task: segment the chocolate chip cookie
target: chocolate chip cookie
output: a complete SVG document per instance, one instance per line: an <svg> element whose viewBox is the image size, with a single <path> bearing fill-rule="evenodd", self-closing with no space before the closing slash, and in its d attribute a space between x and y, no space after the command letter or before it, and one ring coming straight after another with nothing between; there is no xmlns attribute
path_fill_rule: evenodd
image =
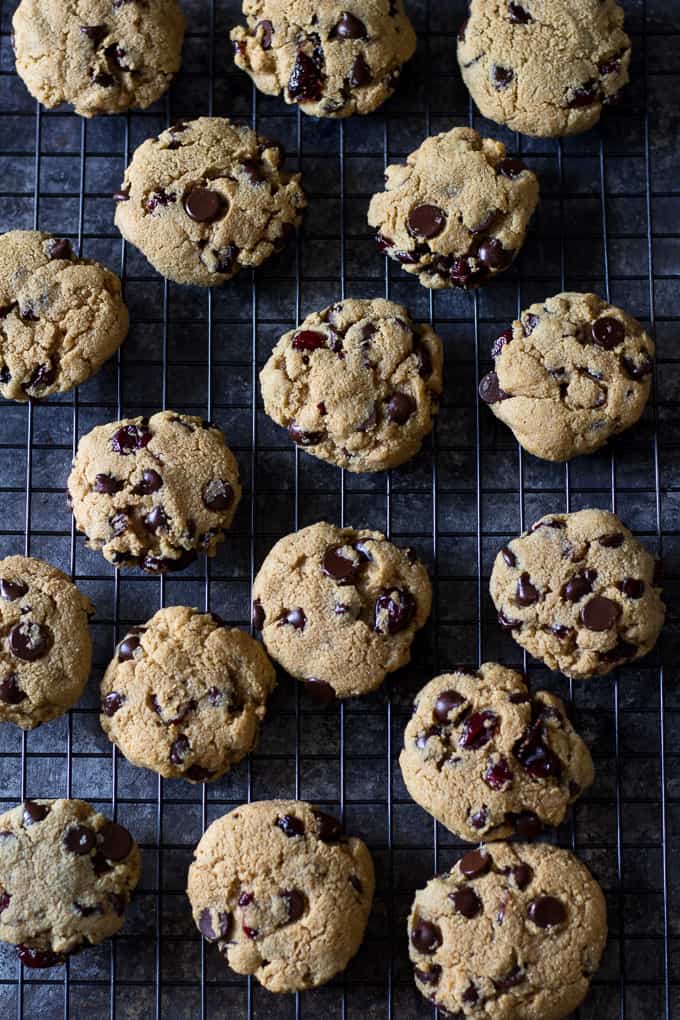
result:
<svg viewBox="0 0 680 1020"><path fill-rule="evenodd" d="M247 27L236 27L231 32L236 64L250 75L259 90L269 95L282 95L286 103L299 105L304 112L317 117L344 117L372 112L392 94L398 83L402 66L415 52L416 36L404 8L402 0L284 0L243 0L243 12L247 19Z"/></svg>
<svg viewBox="0 0 680 1020"><path fill-rule="evenodd" d="M282 336L260 375L265 410L276 423L287 428L290 438L313 455L354 472L373 472L395 467L415 455L431 428L441 391L443 354L441 340L428 325L415 325L405 307L390 301L349 299L308 316L299 328Z"/></svg>
<svg viewBox="0 0 680 1020"><path fill-rule="evenodd" d="M198 843L188 875L188 893L196 926L207 941L214 942L230 967L239 974L252 975L270 992L293 992L322 985L345 968L361 945L374 893L374 869L369 851L360 839L343 836L340 821L302 801L273 800L244 804L213 822Z"/></svg>
<svg viewBox="0 0 680 1020"><path fill-rule="evenodd" d="M21 0L13 19L14 42L17 70L31 94L49 109L62 103L72 104L76 113L85 117L123 112L131 107L146 108L162 96L180 67L184 28L183 14L177 0L70 0Z"/></svg>
<svg viewBox="0 0 680 1020"><path fill-rule="evenodd" d="M166 410L147 417L127 419L97 427L81 438L68 482L68 491L77 528L86 534L90 548L101 550L105 558L116 566L139 566L150 574L182 569L195 560L198 549L213 557L226 529L230 526L241 496L238 466L219 427L199 418Z"/></svg>
<svg viewBox="0 0 680 1020"><path fill-rule="evenodd" d="M434 877L423 890L417 891L408 923L409 947L416 985L423 995L453 1020L482 1017L492 1020L562 1020L580 1005L588 991L591 978L598 969L607 937L606 903L601 889L584 864L569 852L553 846L499 843L466 853L449 873Z"/></svg>
<svg viewBox="0 0 680 1020"><path fill-rule="evenodd" d="M218 615L180 606L160 610L142 627L135 627L122 639L101 683L101 724L108 737L134 765L148 768L168 778L183 778L195 783L218 779L253 749L258 739L260 724L266 713L266 699L275 686L275 670L260 645L241 630L228 628Z"/></svg>
<svg viewBox="0 0 680 1020"><path fill-rule="evenodd" d="M140 876L140 852L127 829L99 813L85 801L73 799L28 801L0 815L0 939L15 946L18 959L29 968L47 968L63 963L70 954L100 942L116 933L123 925L123 914Z"/></svg>
<svg viewBox="0 0 680 1020"><path fill-rule="evenodd" d="M128 329L128 311L122 299L120 278L98 263L76 257L68 240L37 231L13 231L0 236L0 393L8 399L25 402L72 389L91 377L124 341Z"/></svg>
<svg viewBox="0 0 680 1020"><path fill-rule="evenodd" d="M414 800L460 838L472 841L502 839L516 832L525 838L537 837L543 825L557 826L564 820L568 808L594 780L594 770L589 750L570 724L562 700L543 690L531 696L522 675L495 663L485 663L476 671L458 671L433 678L416 696L413 716L406 726L400 764L405 785Z"/></svg>
<svg viewBox="0 0 680 1020"><path fill-rule="evenodd" d="M222 285L244 267L257 267L286 244L301 221L300 211L307 205L298 174L287 174L282 171L283 153L281 146L226 118L202 117L192 121L178 123L155 138L147 139L135 152L119 192L113 196L116 202L115 223L126 240L138 247L158 273L178 283L212 287Z"/></svg>
<svg viewBox="0 0 680 1020"><path fill-rule="evenodd" d="M482 378L478 392L497 417L508 425L522 446L536 457L560 462L599 449L608 439L635 424L643 413L650 392L653 367L654 343L638 322L628 314L593 294L563 293L531 306L493 344L494 369Z"/></svg>
<svg viewBox="0 0 680 1020"><path fill-rule="evenodd" d="M455 128L448 132L430 137L402 163L389 166L386 172L386 190L372 197L368 214L369 225L377 229L378 248L429 288L478 287L509 267L523 244L529 222L538 202L538 181L521 160L507 157L505 146L500 142L482 138L471 128Z"/></svg>
<svg viewBox="0 0 680 1020"><path fill-rule="evenodd" d="M253 625L261 632L267 651L291 676L304 681L310 694L321 701L366 694L380 686L388 674L409 662L411 642L430 614L432 594L427 572L412 550L397 547L377 531L342 528L321 522L281 538L267 555L253 584Z"/></svg>
<svg viewBox="0 0 680 1020"><path fill-rule="evenodd" d="M665 607L661 597L659 564L613 513L598 509L588 509L568 514L551 514L540 519L526 532L503 548L497 555L490 580L490 591L501 624L523 648L552 668L574 678L601 675L647 654L654 646L664 623Z"/></svg>
<svg viewBox="0 0 680 1020"><path fill-rule="evenodd" d="M483 116L527 135L549 137L575 134L588 130L599 121L603 107L617 101L621 89L627 83L632 43L623 29L624 11L615 0L573 0L568 4L555 0L471 0L468 20L461 26L458 36L458 60L464 81Z"/></svg>
<svg viewBox="0 0 680 1020"><path fill-rule="evenodd" d="M31 729L67 712L80 697L88 679L92 656L92 645L88 628L88 618L94 611L92 604L60 570L38 559L16 555L0 560L0 632L3 636L0 652L0 721L14 723L24 729Z"/></svg>

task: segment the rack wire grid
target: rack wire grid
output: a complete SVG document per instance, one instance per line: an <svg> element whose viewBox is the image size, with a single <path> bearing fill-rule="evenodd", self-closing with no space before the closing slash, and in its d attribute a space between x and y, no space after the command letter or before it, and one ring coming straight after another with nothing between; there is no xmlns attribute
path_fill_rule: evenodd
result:
<svg viewBox="0 0 680 1020"><path fill-rule="evenodd" d="M544 686L572 701L574 718L594 753L598 777L565 826L547 837L575 850L604 885L611 931L604 961L579 1020L678 1020L680 1014L680 693L676 655L680 474L677 433L680 367L677 351L680 252L679 127L680 3L655 0L624 3L635 50L632 83L621 108L607 110L600 128L580 137L554 141L524 139L478 117L460 80L455 61L455 31L465 13L463 0L408 0L420 44L394 98L374 115L345 122L317 121L258 93L232 63L227 30L240 19L239 0L184 0L187 25L183 70L167 98L148 111L84 121L67 110L44 111L32 100L15 73L9 33L17 0L2 0L0 67L0 229L42 228L71 238L81 253L121 272L133 324L120 354L79 391L30 405L3 404L0 414L0 555L23 552L43 557L68 572L94 602L95 669L85 697L69 715L27 734L5 725L0 732L0 804L4 810L24 797L82 796L130 827L143 848L143 876L122 935L49 971L22 971L10 946L0 949L0 1018L148 1020L424 1018L434 1014L413 986L404 925L414 890L456 859L463 846L408 799L396 762L413 694L438 670L495 658L527 669L533 687ZM251 579L265 554L280 535L320 519L376 528L415 547L430 567L436 597L431 622L414 644L412 663L374 695L319 709L292 680L281 676L257 751L214 785L191 786L132 767L108 745L98 723L98 679L119 637L162 605L186 603L213 609L235 624L248 627ZM300 796L342 816L347 830L366 839L377 863L378 889L366 940L346 972L326 986L299 996L274 996L232 972L195 931L184 889L193 847L209 822L244 800ZM263 414L256 378L277 337L308 312L346 296L389 295L435 325L446 346L445 395L434 436L419 456L399 470L376 476L348 475L297 450ZM290 163L301 168L310 203L297 243L252 275L247 272L215 291L178 287L160 278L114 230L112 198L134 147L175 120L204 114L237 116L286 146ZM608 677L574 684L530 661L497 625L487 588L496 549L541 514L586 506L612 508L665 562L669 617L656 653ZM215 560L165 578L115 571L76 534L63 492L76 440L96 424L168 406L214 419L223 427L239 461L246 489L237 518ZM557 466L528 457L476 398L476 384L488 366L490 341L529 303L565 289L595 289L648 323L659 345L654 397L641 424L597 454ZM528 242L512 270L479 292L430 292L377 255L365 218L369 196L381 187L384 167L412 150L428 135L464 123L501 139L539 173L542 199Z"/></svg>

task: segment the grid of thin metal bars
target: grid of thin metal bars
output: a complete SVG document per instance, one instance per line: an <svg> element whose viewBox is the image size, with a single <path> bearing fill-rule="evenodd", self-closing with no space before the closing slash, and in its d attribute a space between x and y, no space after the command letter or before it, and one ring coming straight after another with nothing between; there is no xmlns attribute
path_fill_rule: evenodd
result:
<svg viewBox="0 0 680 1020"><path fill-rule="evenodd" d="M486 589L491 559L499 545L542 513L594 505L613 508L665 561L670 596L678 531L673 521L677 365L672 346L678 284L680 201L664 156L677 151L675 109L680 95L674 61L680 47L679 6L633 0L625 5L636 54L631 98L585 139L536 143L479 120L456 76L454 31L464 15L464 0L414 0L408 5L419 34L419 52L395 99L373 117L318 125L256 92L230 64L225 30L239 19L239 0L185 0L187 39L181 79L157 110L118 117L109 142L98 124L33 104L14 74L8 31L17 0L0 3L0 228L40 228L71 236L81 253L107 261L124 278L134 329L104 381L40 405L0 408L0 553L37 554L64 567L101 607L95 619L96 668L87 696L66 719L28 734L0 732L0 807L28 796L84 796L130 825L142 844L145 871L123 935L51 972L23 972L6 946L0 949L0 1016L180 1020L231 1017L426 1017L433 1013L412 987L403 925L414 888L457 858L461 845L409 801L396 764L411 697L428 677L456 663L495 659L522 664L532 680L569 698L594 754L599 780L554 839L578 852L602 882L610 908L610 940L603 967L579 1018L650 1020L680 1018L680 930L673 912L680 886L680 703L672 653L673 611L658 654L605 680L575 685L526 660L495 624ZM224 782L192 789L132 770L98 733L96 683L118 637L161 605L185 602L217 610L235 624L247 626L250 583L265 553L279 535L323 517L358 526L372 525L415 546L430 566L436 598L430 625L414 647L414 663L372 697L320 711L284 676L271 705L259 750ZM335 810L372 847L378 868L378 893L366 943L345 974L323 989L300 996L274 997L228 971L194 931L182 890L192 847L210 820L244 799L297 795ZM211 114L247 116L254 128L291 139L289 163L300 165L311 206L298 242L273 264L219 292L190 292L161 281L117 236L111 217L100 225L90 209L109 196L89 167L109 178L102 161L124 167L138 142L179 118ZM400 299L443 335L447 353L445 400L431 443L413 464L375 479L358 478L318 464L289 445L263 418L256 376L276 337L314 308L349 295ZM223 425L245 476L244 498L232 535L215 561L160 580L114 572L76 536L70 514L57 500L78 438L95 424L161 406L201 413ZM559 290L592 288L628 307L659 335L656 397L642 425L600 455L555 468L524 455L476 399L475 386L488 365L488 341L528 304ZM403 157L430 133L464 122L501 139L539 171L546 217L540 213L531 240L507 279L472 295L428 293L373 252L364 212L384 166ZM204 347L178 341L178 328L190 335L197 320ZM191 371L203 373L204 391L194 399ZM581 257L583 243L595 249L597 265ZM179 381L187 381L187 399L177 399ZM11 168L27 167L20 181Z"/></svg>

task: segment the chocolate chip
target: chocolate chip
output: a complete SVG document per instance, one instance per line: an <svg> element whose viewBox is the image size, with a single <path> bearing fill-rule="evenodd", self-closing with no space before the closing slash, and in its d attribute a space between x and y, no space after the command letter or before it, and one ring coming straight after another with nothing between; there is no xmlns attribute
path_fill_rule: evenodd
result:
<svg viewBox="0 0 680 1020"><path fill-rule="evenodd" d="M351 86L355 88L364 86L368 84L372 81L372 73L370 68L360 53L355 59L351 69L349 81Z"/></svg>
<svg viewBox="0 0 680 1020"><path fill-rule="evenodd" d="M442 944L442 934L440 928L436 925L428 921L420 920L413 928L411 932L411 941L416 950L426 955L432 955Z"/></svg>
<svg viewBox="0 0 680 1020"><path fill-rule="evenodd" d="M55 381L57 374L56 366L49 363L42 363L33 372L29 380L23 388L27 390L32 389L36 390L44 388L51 385Z"/></svg>
<svg viewBox="0 0 680 1020"><path fill-rule="evenodd" d="M414 399L408 394L401 392L395 392L387 403L387 417L389 421L399 425L404 425L412 414L415 412L417 405Z"/></svg>
<svg viewBox="0 0 680 1020"><path fill-rule="evenodd" d="M275 824L289 838L303 835L305 830L302 820L292 815L285 815L276 818Z"/></svg>
<svg viewBox="0 0 680 1020"><path fill-rule="evenodd" d="M515 158L505 158L498 163L497 167L497 171L507 178L514 179L528 169L522 160Z"/></svg>
<svg viewBox="0 0 680 1020"><path fill-rule="evenodd" d="M569 99L567 104L569 108L583 108L591 105L598 99L598 84L594 81L589 81L582 86L574 89Z"/></svg>
<svg viewBox="0 0 680 1020"><path fill-rule="evenodd" d="M113 691L104 697L101 703L101 712L109 718L113 716L122 706L126 699L124 696L117 692Z"/></svg>
<svg viewBox="0 0 680 1020"><path fill-rule="evenodd" d="M473 235L481 235L489 231L505 214L499 208L494 208L487 212L485 216L473 227L470 227L470 230Z"/></svg>
<svg viewBox="0 0 680 1020"><path fill-rule="evenodd" d="M206 508L214 512L218 512L226 510L232 505L234 498L234 491L230 483L223 479L213 479L207 485L203 494L203 502Z"/></svg>
<svg viewBox="0 0 680 1020"><path fill-rule="evenodd" d="M291 345L293 349L301 351L314 351L319 349L328 347L327 337L326 334L310 330L303 330L294 335Z"/></svg>
<svg viewBox="0 0 680 1020"><path fill-rule="evenodd" d="M463 887L448 895L453 903L456 911L469 920L478 915L482 909L482 904L479 898L471 888L467 887Z"/></svg>
<svg viewBox="0 0 680 1020"><path fill-rule="evenodd" d="M51 630L46 626L30 621L25 621L14 625L9 632L8 639L9 650L15 657L24 661L33 662L47 655L53 643L53 636Z"/></svg>
<svg viewBox="0 0 680 1020"><path fill-rule="evenodd" d="M18 679L15 674L11 674L0 681L0 701L10 705L18 705L27 698L27 694L19 687Z"/></svg>
<svg viewBox="0 0 680 1020"><path fill-rule="evenodd" d="M529 574L525 572L521 574L516 590L516 600L519 605L525 607L535 604L539 599L539 593L535 586L531 583Z"/></svg>
<svg viewBox="0 0 680 1020"><path fill-rule="evenodd" d="M360 879L356 875L352 874L349 878L350 883L360 896L363 892L363 884Z"/></svg>
<svg viewBox="0 0 680 1020"><path fill-rule="evenodd" d="M493 65L491 69L491 79L496 90L505 90L510 84L514 77L514 72L509 68L504 67L500 65Z"/></svg>
<svg viewBox="0 0 680 1020"><path fill-rule="evenodd" d="M602 547L609 548L618 548L624 543L624 535L621 533L612 533L601 536L598 541Z"/></svg>
<svg viewBox="0 0 680 1020"><path fill-rule="evenodd" d="M513 774L505 758L500 757L495 763L489 763L483 775L484 782L492 789L497 790L504 789L513 780Z"/></svg>
<svg viewBox="0 0 680 1020"><path fill-rule="evenodd" d="M407 223L408 232L412 237L430 239L439 235L445 227L446 221L446 213L437 206L429 204L423 204L411 210L408 216Z"/></svg>
<svg viewBox="0 0 680 1020"><path fill-rule="evenodd" d="M223 198L218 192L205 188L195 188L184 197L184 208L188 216L197 223L208 223L213 221L219 216L223 209Z"/></svg>
<svg viewBox="0 0 680 1020"><path fill-rule="evenodd" d="M23 827L26 828L43 820L48 815L50 810L49 806L38 803L27 799L23 804L23 818L22 816Z"/></svg>
<svg viewBox="0 0 680 1020"><path fill-rule="evenodd" d="M332 686L324 680L314 677L309 677L304 680L305 688L308 694L319 704L324 705L328 705L332 703L336 700L336 695Z"/></svg>
<svg viewBox="0 0 680 1020"><path fill-rule="evenodd" d="M515 756L529 775L536 779L560 778L563 770L562 762L545 741L545 728L543 722L539 719L532 725L514 745L513 752Z"/></svg>
<svg viewBox="0 0 680 1020"><path fill-rule="evenodd" d="M73 254L71 244L68 239L60 238L54 238L47 244L47 253L49 258L53 260L67 260L71 259Z"/></svg>
<svg viewBox="0 0 680 1020"><path fill-rule="evenodd" d="M195 763L184 771L184 777L193 782L202 783L211 780L215 774L214 772Z"/></svg>
<svg viewBox="0 0 680 1020"><path fill-rule="evenodd" d="M459 868L461 873L467 878L471 880L480 877L488 872L492 863L492 858L490 854L481 849L471 851L465 854L459 861Z"/></svg>
<svg viewBox="0 0 680 1020"><path fill-rule="evenodd" d="M409 591L399 589L393 589L383 592L375 601L374 610L374 630L379 633L392 635L407 628L415 615L416 609L416 601Z"/></svg>
<svg viewBox="0 0 680 1020"><path fill-rule="evenodd" d="M149 495L159 490L163 485L163 479L154 469L147 469L143 471L141 478L132 489L133 493L140 495Z"/></svg>
<svg viewBox="0 0 680 1020"><path fill-rule="evenodd" d="M484 806L476 812L470 814L469 821L470 824L474 829L479 830L483 829L487 824L488 820L488 810L486 806Z"/></svg>
<svg viewBox="0 0 680 1020"><path fill-rule="evenodd" d="M111 87L116 84L116 79L113 75L106 72L96 72L91 75L91 80L93 84L103 87Z"/></svg>
<svg viewBox="0 0 680 1020"><path fill-rule="evenodd" d="M557 530L561 530L566 527L565 522L559 519L550 518L552 519L540 520L533 523L529 530L531 534L541 528L545 527Z"/></svg>
<svg viewBox="0 0 680 1020"><path fill-rule="evenodd" d="M512 263L514 256L514 251L506 250L499 239L494 237L490 238L484 238L481 243L477 246L476 253L478 259L486 267L500 270L505 269Z"/></svg>
<svg viewBox="0 0 680 1020"><path fill-rule="evenodd" d="M510 814L509 818L514 825L516 834L527 840L531 840L536 838L541 834L543 827L541 822L535 813L529 811L526 811L515 814Z"/></svg>
<svg viewBox="0 0 680 1020"><path fill-rule="evenodd" d="M506 546L501 549L501 555L503 559L507 566L513 568L516 564L516 557L514 553Z"/></svg>
<svg viewBox="0 0 680 1020"><path fill-rule="evenodd" d="M155 505L148 514L144 516L144 522L147 528L154 533L160 530L167 530L169 525L168 517L161 505Z"/></svg>
<svg viewBox="0 0 680 1020"><path fill-rule="evenodd" d="M614 627L621 613L621 607L615 602L605 597L596 595L581 609L580 616L581 622L590 630L597 632L606 631Z"/></svg>
<svg viewBox="0 0 680 1020"><path fill-rule="evenodd" d="M651 360L646 358L638 365L631 359L624 356L621 360L624 368L629 376L635 381L639 382L653 371L653 364Z"/></svg>
<svg viewBox="0 0 680 1020"><path fill-rule="evenodd" d="M531 14L522 6L518 3L514 2L508 2L508 13L510 21L516 24L527 24L533 20Z"/></svg>
<svg viewBox="0 0 680 1020"><path fill-rule="evenodd" d="M255 599L252 604L252 610L251 617L253 628L259 631L263 629L265 622L265 612L262 606L260 599Z"/></svg>
<svg viewBox="0 0 680 1020"><path fill-rule="evenodd" d="M523 624L521 620L514 620L510 618L502 611L500 611L497 618L499 623L503 629L511 631L521 628Z"/></svg>
<svg viewBox="0 0 680 1020"><path fill-rule="evenodd" d="M533 923L542 928L548 928L561 924L566 920L567 914L565 907L560 901L553 897L547 896L543 896L533 900L529 905L528 910L528 917Z"/></svg>
<svg viewBox="0 0 680 1020"><path fill-rule="evenodd" d="M504 392L500 386L498 377L495 371L490 371L480 381L478 390L480 398L487 404L494 404L508 398L508 394Z"/></svg>
<svg viewBox="0 0 680 1020"><path fill-rule="evenodd" d="M231 244L215 253L217 258L216 273L227 274L231 273L239 253L238 246Z"/></svg>
<svg viewBox="0 0 680 1020"><path fill-rule="evenodd" d="M318 101L322 96L321 73L315 61L301 50L298 50L288 83L288 92L292 101L304 103Z"/></svg>
<svg viewBox="0 0 680 1020"><path fill-rule="evenodd" d="M629 598L637 600L643 596L645 589L645 584L644 580L627 577L617 585L620 591Z"/></svg>
<svg viewBox="0 0 680 1020"><path fill-rule="evenodd" d="M522 983L526 978L526 976L519 966L515 966L505 977L493 980L493 984L498 991L506 991Z"/></svg>
<svg viewBox="0 0 680 1020"><path fill-rule="evenodd" d="M91 850L95 848L95 834L89 827L81 825L75 825L67 829L65 833L63 842L66 849L71 852L80 856L89 854Z"/></svg>
<svg viewBox="0 0 680 1020"><path fill-rule="evenodd" d="M140 647L141 640L138 634L130 633L122 640L118 647L118 661L123 662L132 659L136 650Z"/></svg>
<svg viewBox="0 0 680 1020"><path fill-rule="evenodd" d="M592 591L592 585L597 577L597 571L590 569L586 569L581 572L573 576L563 587L561 591L562 596L572 602L576 602Z"/></svg>
<svg viewBox="0 0 680 1020"><path fill-rule="evenodd" d="M124 482L119 480L109 474L99 473L95 476L94 490L98 493L112 495L120 491L124 488Z"/></svg>
<svg viewBox="0 0 680 1020"><path fill-rule="evenodd" d="M288 913L288 922L292 923L298 920L304 914L306 907L306 898L304 894L298 890L291 890L289 891L283 891L281 895L287 905Z"/></svg>
<svg viewBox="0 0 680 1020"><path fill-rule="evenodd" d="M624 341L625 337L625 330L622 322L612 317L606 316L597 320L592 324L591 331L593 342L598 346L606 350L612 350Z"/></svg>
<svg viewBox="0 0 680 1020"><path fill-rule="evenodd" d="M317 824L317 831L318 837L322 842L329 843L337 842L340 838L342 830L341 822L333 816L315 809L312 810Z"/></svg>
<svg viewBox="0 0 680 1020"><path fill-rule="evenodd" d="M205 908L201 911L198 924L199 930L203 936L208 941L213 942L219 939L226 939L230 932L232 925L232 915L228 912L221 912L216 909ZM213 925L213 915L217 914L217 932Z"/></svg>
<svg viewBox="0 0 680 1020"><path fill-rule="evenodd" d="M599 652L600 661L615 662L632 658L636 655L638 649L636 645L625 641L620 638L614 648L606 652Z"/></svg>
<svg viewBox="0 0 680 1020"><path fill-rule="evenodd" d="M533 878L533 870L527 863L521 863L512 869L511 873L517 887L522 891L527 888Z"/></svg>
<svg viewBox="0 0 680 1020"><path fill-rule="evenodd" d="M352 560L341 554L342 545L336 545L328 549L324 555L322 568L325 575L331 578L339 584L352 584L355 580L361 567L361 562Z"/></svg>
<svg viewBox="0 0 680 1020"><path fill-rule="evenodd" d="M108 33L109 30L107 24L105 24L91 26L85 25L80 25L80 32L88 38L92 43L96 50Z"/></svg>
<svg viewBox="0 0 680 1020"><path fill-rule="evenodd" d="M315 445L323 441L325 437L325 433L321 432L305 431L295 423L291 423L288 427L287 431L290 439L298 445L305 446Z"/></svg>
<svg viewBox="0 0 680 1020"><path fill-rule="evenodd" d="M469 22L469 18L466 18L460 25L457 32L457 38L459 42L464 42L466 34L466 30Z"/></svg>
<svg viewBox="0 0 680 1020"><path fill-rule="evenodd" d="M439 722L444 724L449 721L449 713L454 709L464 703L466 699L455 690L445 690L438 695L433 711L434 718Z"/></svg>
<svg viewBox="0 0 680 1020"><path fill-rule="evenodd" d="M272 37L274 33L274 29L271 21L267 20L262 20L256 24L256 34L259 29L260 31L260 44L263 50L270 50L272 43Z"/></svg>
<svg viewBox="0 0 680 1020"><path fill-rule="evenodd" d="M497 715L493 711L486 710L474 713L466 720L457 745L466 750L478 750L491 740L498 728L499 722Z"/></svg>
<svg viewBox="0 0 680 1020"><path fill-rule="evenodd" d="M243 908L249 905L253 902L254 898L254 894L251 892L245 891L240 894L238 901L238 905Z"/></svg>
<svg viewBox="0 0 680 1020"><path fill-rule="evenodd" d="M127 455L143 448L147 446L152 437L152 434L146 425L127 425L119 428L114 434L111 439L111 446L114 452L121 455Z"/></svg>
<svg viewBox="0 0 680 1020"><path fill-rule="evenodd" d="M342 39L357 39L366 38L367 34L367 29L362 21L347 11L344 11L331 33L331 37L335 36Z"/></svg>
<svg viewBox="0 0 680 1020"><path fill-rule="evenodd" d="M29 589L27 584L20 580L11 580L0 577L0 597L6 601L11 602L21 598L27 593Z"/></svg>
<svg viewBox="0 0 680 1020"><path fill-rule="evenodd" d="M424 984L429 985L435 985L439 983L442 969L440 965L433 964L429 966L427 971L420 968L414 968L414 976Z"/></svg>
<svg viewBox="0 0 680 1020"><path fill-rule="evenodd" d="M107 860L116 862L124 860L130 853L133 847L133 840L128 830L123 826L115 822L106 822L97 834L97 840L102 854Z"/></svg>
<svg viewBox="0 0 680 1020"><path fill-rule="evenodd" d="M282 616L279 621L279 626L289 625L298 630L304 629L306 622L306 616L302 608L297 607L291 610L285 609L284 608Z"/></svg>
<svg viewBox="0 0 680 1020"><path fill-rule="evenodd" d="M183 765L185 759L190 750L190 743L188 738L184 734L180 734L171 746L170 755L170 761L177 766Z"/></svg>

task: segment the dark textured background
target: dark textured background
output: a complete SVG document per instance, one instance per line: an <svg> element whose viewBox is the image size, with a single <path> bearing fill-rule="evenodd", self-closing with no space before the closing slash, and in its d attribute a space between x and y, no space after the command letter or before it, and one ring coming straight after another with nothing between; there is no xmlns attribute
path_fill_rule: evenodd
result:
<svg viewBox="0 0 680 1020"><path fill-rule="evenodd" d="M679 126L680 3L630 0L624 4L634 45L633 82L620 109L607 111L601 129L565 142L523 139L477 118L456 70L454 32L464 15L464 0L408 0L420 45L395 97L376 115L343 123L316 121L253 91L248 78L233 68L226 32L238 18L239 0L183 0L188 26L182 73L167 98L150 111L86 122L64 110L41 112L15 75L8 32L17 0L0 0L0 230L38 227L71 237L84 255L100 259L123 274L133 327L119 357L76 393L29 407L3 403L0 415L0 555L26 550L62 566L95 601L95 670L87 694L73 713L26 736L10 725L0 730L0 807L23 797L83 796L131 827L143 847L144 874L122 937L73 958L66 970L21 973L10 948L0 947L0 1018L182 1020L229 1018L427 1018L433 1013L411 984L404 921L414 889L457 857L458 844L407 798L396 761L412 694L439 668L494 658L521 665L519 649L497 626L486 588L492 558L502 542L542 513L594 505L613 509L665 560L670 616L656 654L607 678L572 684L531 661L530 680L573 699L574 715L596 758L597 780L566 826L549 837L576 848L606 889L611 931L608 950L580 1020L678 1020L680 1013L680 691L676 658L680 470L678 456L680 243ZM251 576L274 541L284 532L322 518L381 529L415 546L431 568L437 599L431 623L415 644L413 667L390 680L379 694L320 711L284 676L271 704L260 748L225 779L204 788L159 779L112 754L97 719L97 680L118 636L167 602L206 606L247 627ZM347 827L369 842L378 867L378 892L366 942L343 977L301 997L276 998L230 972L196 934L183 890L192 848L207 822L243 800L281 795L308 798L344 815ZM434 324L446 342L446 392L436 434L418 458L398 471L374 477L345 474L297 451L263 415L255 376L277 337L306 313L344 295L391 295ZM300 165L311 203L299 242L254 275L246 272L214 294L165 283L113 229L111 200L133 148L174 120L209 113L244 117L288 148L290 166ZM240 462L246 490L234 527L214 561L162 580L114 570L75 535L63 492L76 439L97 423L163 406L201 414L223 426ZM659 345L655 396L642 424L597 455L559 467L525 456L475 397L476 381L488 366L489 343L523 306L567 287L607 293L652 327ZM479 293L429 292L377 256L365 220L370 193L381 187L384 163L401 159L428 134L467 122L504 140L512 153L523 153L541 178L542 202L525 249L512 270Z"/></svg>

